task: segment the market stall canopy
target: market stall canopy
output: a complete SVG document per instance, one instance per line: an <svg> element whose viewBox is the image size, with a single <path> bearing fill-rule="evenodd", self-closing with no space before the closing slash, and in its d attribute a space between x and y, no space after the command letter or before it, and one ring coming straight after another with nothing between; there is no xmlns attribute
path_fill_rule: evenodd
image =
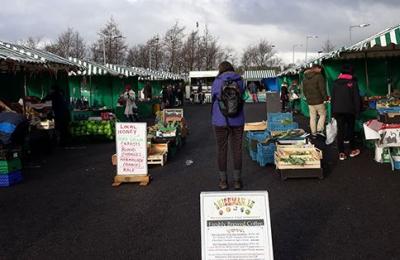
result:
<svg viewBox="0 0 400 260"><path fill-rule="evenodd" d="M213 78L217 77L217 76L219 72L217 71L190 71L189 74L189 78Z"/></svg>
<svg viewBox="0 0 400 260"><path fill-rule="evenodd" d="M132 70L137 72L140 73L139 80L146 80L144 79L153 80L185 80L185 77L182 75L175 74L170 72L153 70L148 69L144 68L134 67L130 67Z"/></svg>
<svg viewBox="0 0 400 260"><path fill-rule="evenodd" d="M30 48L20 45L0 41L0 70L10 70L10 67L14 67L13 70L19 70L23 67L30 70L50 69L57 70L78 70L80 67L72 63L66 59L52 53L46 51Z"/></svg>
<svg viewBox="0 0 400 260"><path fill-rule="evenodd" d="M273 70L249 70L244 72L243 79L248 81L252 81L253 80L258 81L264 79L271 78L275 78L276 76L275 71Z"/></svg>
<svg viewBox="0 0 400 260"><path fill-rule="evenodd" d="M96 62L69 57L69 61L81 67L81 69L76 72L74 72L70 73L70 76L79 75L86 75L90 76L95 75L102 75L123 76L127 77L131 76L135 76L138 75L131 71L120 66L108 64L104 65L96 63Z"/></svg>
<svg viewBox="0 0 400 260"><path fill-rule="evenodd" d="M363 40L351 46L347 47L342 47L325 55L320 58L318 62L320 63L324 60L331 59L349 59L370 57L371 58L380 58L387 57L400 56L400 25L397 25L386 29Z"/></svg>

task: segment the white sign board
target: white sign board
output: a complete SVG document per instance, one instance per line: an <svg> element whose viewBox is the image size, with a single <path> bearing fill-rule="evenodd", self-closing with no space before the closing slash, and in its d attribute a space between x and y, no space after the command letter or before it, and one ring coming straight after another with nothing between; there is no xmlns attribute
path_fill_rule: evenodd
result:
<svg viewBox="0 0 400 260"><path fill-rule="evenodd" d="M273 260L273 253L268 194L266 191L247 192L202 192L200 196L201 204L201 223L202 257L203 260L226 259L237 259L244 260L249 259L256 260Z"/></svg>
<svg viewBox="0 0 400 260"><path fill-rule="evenodd" d="M116 123L116 137L117 159L117 175L148 175L147 160L147 123Z"/></svg>

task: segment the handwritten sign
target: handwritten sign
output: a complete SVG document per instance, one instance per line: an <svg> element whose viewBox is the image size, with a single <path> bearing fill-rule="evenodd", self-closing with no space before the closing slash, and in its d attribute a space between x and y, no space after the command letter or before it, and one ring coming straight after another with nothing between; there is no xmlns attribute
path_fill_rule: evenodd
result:
<svg viewBox="0 0 400 260"><path fill-rule="evenodd" d="M117 158L117 175L148 175L147 160L147 123L116 123L116 136Z"/></svg>
<svg viewBox="0 0 400 260"><path fill-rule="evenodd" d="M183 117L183 109L165 109L163 110L164 122L177 121L181 121Z"/></svg>
<svg viewBox="0 0 400 260"><path fill-rule="evenodd" d="M201 204L201 223L202 257L203 260L229 259L262 259L273 260L273 252L269 209L268 192L202 192L200 196Z"/></svg>

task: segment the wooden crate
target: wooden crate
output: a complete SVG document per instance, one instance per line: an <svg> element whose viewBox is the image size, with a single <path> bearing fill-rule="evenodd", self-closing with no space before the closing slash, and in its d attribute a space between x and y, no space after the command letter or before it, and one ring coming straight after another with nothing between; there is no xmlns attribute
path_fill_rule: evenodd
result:
<svg viewBox="0 0 400 260"><path fill-rule="evenodd" d="M244 131L265 131L267 128L267 122L265 121L260 121L262 122L258 122L246 123L244 127Z"/></svg>
<svg viewBox="0 0 400 260"><path fill-rule="evenodd" d="M278 145L275 154L275 164L277 169L317 169L321 168L322 151L315 147L307 145L301 146L292 146L290 145L286 146ZM297 158L307 159L304 165L295 165L285 162L280 161L279 158L289 158L291 152L307 152L310 154L304 155L291 155Z"/></svg>
<svg viewBox="0 0 400 260"><path fill-rule="evenodd" d="M168 146L168 144L164 144L160 143L162 144L152 144L151 147L150 152L147 159L148 165L158 165L158 164L162 166L167 162Z"/></svg>

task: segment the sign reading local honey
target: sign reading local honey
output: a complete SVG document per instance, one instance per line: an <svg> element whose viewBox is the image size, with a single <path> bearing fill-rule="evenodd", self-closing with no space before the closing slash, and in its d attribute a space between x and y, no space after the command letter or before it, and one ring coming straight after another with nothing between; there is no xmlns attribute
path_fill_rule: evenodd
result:
<svg viewBox="0 0 400 260"><path fill-rule="evenodd" d="M148 175L147 160L147 123L116 123L116 137L117 159L117 175Z"/></svg>

